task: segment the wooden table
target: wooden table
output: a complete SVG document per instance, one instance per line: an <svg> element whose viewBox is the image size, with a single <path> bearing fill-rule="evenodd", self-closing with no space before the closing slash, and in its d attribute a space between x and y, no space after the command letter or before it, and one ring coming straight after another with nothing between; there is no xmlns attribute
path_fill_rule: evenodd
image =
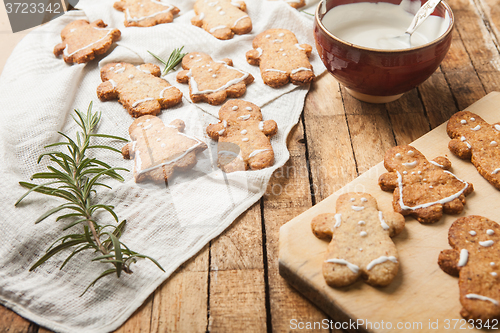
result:
<svg viewBox="0 0 500 333"><path fill-rule="evenodd" d="M427 81L395 102L379 105L363 103L353 98L328 74L324 74L312 84L301 119L288 138L288 145L291 155L290 160L273 175L263 198L242 215L220 236L212 241L195 257L183 265L157 290L117 332L291 332L291 321L306 322L318 322L328 317L293 289L278 273L278 235L280 226L325 198L383 159L384 152L392 146L411 142L447 120L454 113L465 108L491 91L500 90L500 0L448 0L457 20L450 51L440 67ZM0 332L48 332L37 325L0 306ZM25 32L12 35L4 7L0 6L0 36L3 48L0 52L0 69L17 42L24 36Z"/></svg>

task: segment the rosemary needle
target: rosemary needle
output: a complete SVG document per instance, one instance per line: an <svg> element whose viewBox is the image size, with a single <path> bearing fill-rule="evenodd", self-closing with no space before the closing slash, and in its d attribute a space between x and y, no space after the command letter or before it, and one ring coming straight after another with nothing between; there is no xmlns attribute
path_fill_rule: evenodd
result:
<svg viewBox="0 0 500 333"><path fill-rule="evenodd" d="M94 133L100 120L101 114L92 112L91 102L86 113L75 110L76 116L72 115L74 120L81 129L76 134L76 140L71 139L68 135L58 132L67 140L46 146L45 148L67 147L68 153L57 150L52 150L39 156L38 163L46 156L53 162L55 166L47 166L50 172L42 172L34 174L31 179L43 179L45 183L39 184L24 182L18 183L29 190L15 203L16 207L29 193L36 192L65 200L66 202L43 213L34 223L41 222L50 216L64 210L71 211L57 217L56 221L69 221L62 231L78 226L80 232L74 231L55 240L45 253L29 270L32 271L56 254L67 249L73 250L59 268L62 269L74 255L86 250L92 250L98 255L91 260L98 261L110 267L103 272L83 291L82 295L100 279L111 274L116 274L120 278L121 272L132 273L131 264L136 262L138 258L145 258L150 260L162 270L164 270L155 259L133 251L119 240L125 228L126 220L120 222L113 206L95 202L95 194L98 187L112 188L101 182L101 178L109 177L119 181L125 180L116 171L129 171L123 168L112 167L103 161L86 156L89 150L102 149L119 152L116 148L106 145L96 145L91 143L93 138L100 138L127 141L123 138L110 135ZM109 213L113 220L112 224L99 224L96 218L96 214L103 211Z"/></svg>
<svg viewBox="0 0 500 333"><path fill-rule="evenodd" d="M158 56L149 51L147 52L149 53L159 61L165 65L162 75L163 76L167 74L172 70L181 62L183 58L187 53L182 53L184 46L180 47L182 48L177 48L173 50L169 57L167 61L164 60Z"/></svg>

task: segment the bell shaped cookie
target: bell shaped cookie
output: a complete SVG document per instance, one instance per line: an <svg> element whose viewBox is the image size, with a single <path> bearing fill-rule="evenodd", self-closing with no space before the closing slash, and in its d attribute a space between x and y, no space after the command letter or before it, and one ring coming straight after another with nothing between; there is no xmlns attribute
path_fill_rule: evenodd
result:
<svg viewBox="0 0 500 333"><path fill-rule="evenodd" d="M384 158L384 166L390 172L380 175L379 184L383 191L393 191L393 203L394 211L406 215L410 215L414 217L421 223L427 224L439 221L444 213L451 214L457 214L463 211L465 202L465 197L473 191L473 185L459 178L447 170L451 167L451 163L446 157L438 157L429 162L424 155L414 147L408 145L394 147L387 151Z"/></svg>
<svg viewBox="0 0 500 333"><path fill-rule="evenodd" d="M183 70L177 74L177 81L181 83L189 83L190 93L191 100L195 103L204 101L212 105L220 105L229 97L241 97L246 91L246 86L253 82L254 79L252 75L234 67L231 59L224 59L221 61L214 61L208 54L193 52L184 56L182 63Z"/></svg>

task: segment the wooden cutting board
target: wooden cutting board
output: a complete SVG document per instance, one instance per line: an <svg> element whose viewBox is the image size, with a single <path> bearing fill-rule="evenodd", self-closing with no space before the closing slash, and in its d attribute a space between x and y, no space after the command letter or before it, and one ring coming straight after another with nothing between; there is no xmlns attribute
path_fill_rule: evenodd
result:
<svg viewBox="0 0 500 333"><path fill-rule="evenodd" d="M344 187L310 209L282 226L280 230L279 257L280 274L293 286L333 318L338 321L354 322L363 320L365 325L355 326L359 331L380 332L451 332L466 328L467 333L481 330L470 328L459 314L461 307L459 301L458 278L450 276L442 271L436 263L441 250L450 248L447 237L449 227L458 217L468 215L481 215L500 223L500 192L482 178L471 163L457 158L448 149L449 138L446 133L446 122L411 144L419 150L430 160L438 156L446 156L452 163L451 171L461 179L473 183L475 191L466 198L467 202L461 215L446 215L437 223L430 225L422 225L411 217L407 217L405 230L393 239L399 252L400 266L398 275L388 287L378 288L367 285L361 280L346 288L335 289L326 285L322 273L322 264L328 243L315 237L311 231L310 222L316 215L329 212L334 213L336 200L340 194L353 191L370 193L377 199L380 210L392 210L392 193L380 190L378 183L379 176L386 171L382 162L372 168ZM492 92L466 109L476 113L489 123L500 122L500 92ZM301 322L299 317L290 323L292 328L307 328L308 323ZM354 326L344 327L353 332Z"/></svg>

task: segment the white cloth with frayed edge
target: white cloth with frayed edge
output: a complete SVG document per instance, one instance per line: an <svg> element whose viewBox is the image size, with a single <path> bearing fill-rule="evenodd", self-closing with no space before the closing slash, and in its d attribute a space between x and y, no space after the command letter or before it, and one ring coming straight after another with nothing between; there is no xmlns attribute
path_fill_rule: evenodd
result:
<svg viewBox="0 0 500 333"><path fill-rule="evenodd" d="M245 53L252 48L252 40L259 33L269 28L285 28L294 32L300 43L314 44L311 19L280 1L247 0L248 12L253 22L253 31L250 35L236 36L231 40L220 41L201 29L191 25L193 0L171 0L182 10L173 23L147 28L127 28L123 26L124 14L113 9L113 0L81 0L78 6L83 10L70 12L28 34L17 46L8 61L0 78L0 204L0 302L28 319L57 332L108 332L122 325L154 290L184 262L194 255L261 197L273 172L287 161L289 155L286 145L287 134L299 119L308 87L297 87L291 84L277 90L263 85L258 68L246 63ZM72 119L73 109L86 110L90 102L94 102L93 110L103 112L98 132L129 138L128 129L133 120L117 101L100 102L95 93L100 81L99 68L110 61L124 61L139 64L145 62L160 63L148 54L147 50L166 58L173 49L184 45L186 51L202 51L216 59L232 58L236 67L251 72L255 79L241 98L253 102L262 108L264 120L273 119L278 123L278 134L271 139L275 154L274 166L261 170L224 174L216 167L217 143L206 136L205 129L208 124L217 122L218 107L204 103L192 104L189 99L188 86L175 82L175 72L165 78L184 92L183 102L171 109L163 110L159 117L167 124L175 119L182 119L186 124L185 133L195 136L208 143L208 149L198 155L198 163L191 171L179 173L166 185L135 184L131 173L124 173L125 183L105 179L112 190L102 188L95 200L114 206L120 220L127 219L127 226L121 240L133 250L156 258L167 272L161 272L151 261L143 260L132 266L134 273L120 277L109 276L101 280L83 296L78 296L108 265L90 261L95 255L88 251L75 256L62 270L58 269L70 251L57 255L32 272L28 269L40 258L51 243L61 235L80 230L78 225L65 232L61 229L69 222L55 222L56 214L36 225L34 221L43 213L63 201L32 193L16 208L13 203L26 191L17 182L28 181L32 174L46 170L47 158L37 165L37 156L46 151L43 146L61 140L57 130L74 137L77 127ZM117 27L123 32L116 48L98 62L68 65L53 55L53 47L60 42L60 30L72 20L87 18L91 21L101 18L111 27ZM118 153L97 150L94 156L114 166L132 169L133 161L125 160ZM311 59L316 76L324 72L324 67L314 50ZM102 213L97 217L101 224L112 223L111 215ZM122 148L123 143L100 139L96 141Z"/></svg>

